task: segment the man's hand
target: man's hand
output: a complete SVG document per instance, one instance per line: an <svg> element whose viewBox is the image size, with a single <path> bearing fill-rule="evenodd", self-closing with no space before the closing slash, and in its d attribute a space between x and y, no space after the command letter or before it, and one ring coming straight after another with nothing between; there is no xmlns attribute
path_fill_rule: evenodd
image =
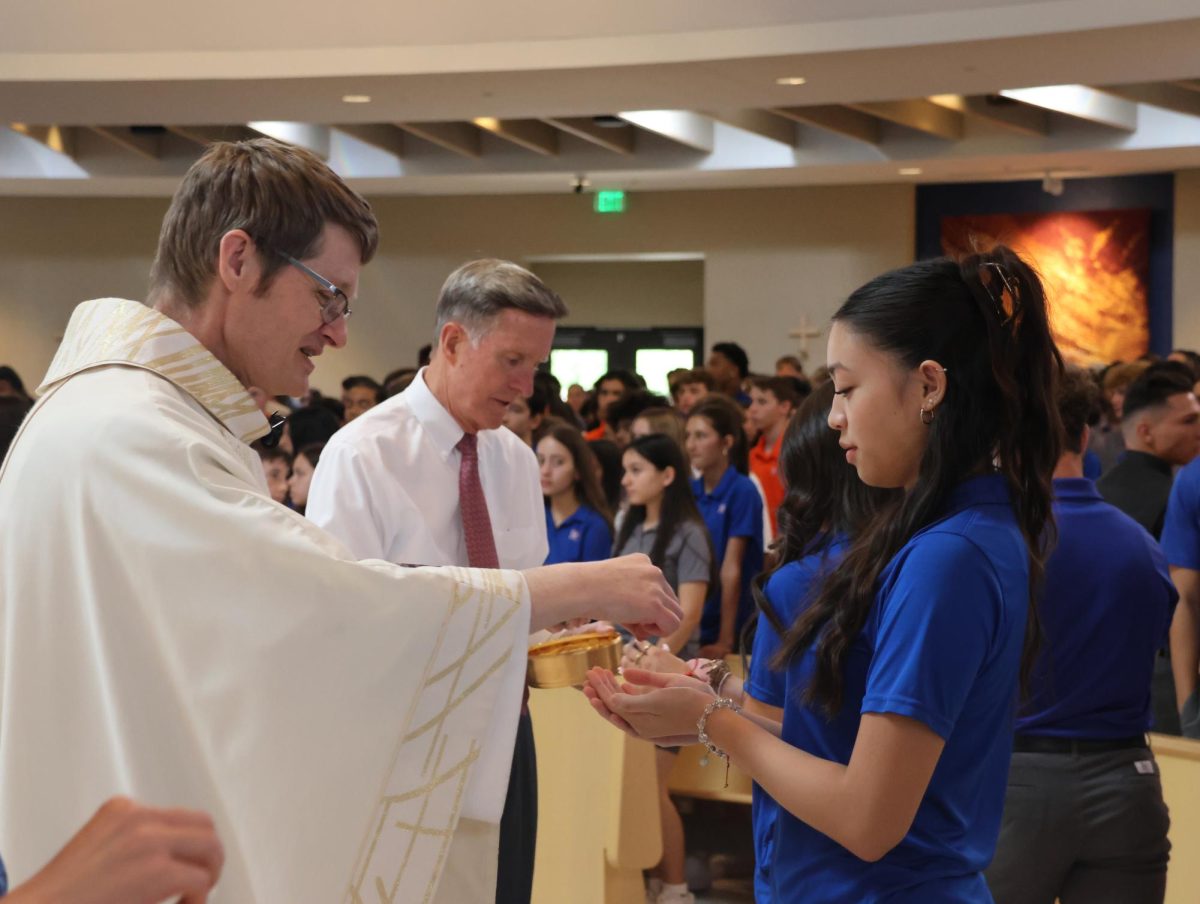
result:
<svg viewBox="0 0 1200 904"><path fill-rule="evenodd" d="M660 570L643 553L597 562L549 565L523 572L532 599L531 630L535 631L583 616L602 619L623 625L639 638L670 634L678 625L683 614L678 600Z"/></svg>
<svg viewBox="0 0 1200 904"><path fill-rule="evenodd" d="M39 873L5 897L6 904L155 904L179 896L180 904L204 904L220 875L225 855L210 817L205 813L176 809L165 810L146 807L124 798L115 798L103 804L94 816Z"/></svg>
<svg viewBox="0 0 1200 904"><path fill-rule="evenodd" d="M645 554L635 554L589 564L597 569L595 590L601 598L601 615L609 620L623 625L639 639L670 634L678 626L683 613L676 595L657 566Z"/></svg>

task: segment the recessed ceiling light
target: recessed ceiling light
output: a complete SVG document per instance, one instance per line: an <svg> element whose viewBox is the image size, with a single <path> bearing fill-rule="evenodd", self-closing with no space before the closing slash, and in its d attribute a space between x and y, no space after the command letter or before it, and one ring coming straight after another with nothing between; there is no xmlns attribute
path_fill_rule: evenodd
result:
<svg viewBox="0 0 1200 904"><path fill-rule="evenodd" d="M370 95L360 94L348 94L343 96L342 100L346 103L358 104L369 103L371 99Z"/></svg>
<svg viewBox="0 0 1200 904"><path fill-rule="evenodd" d="M806 84L807 79L803 77L781 77L776 79L776 84L783 86L800 86Z"/></svg>
<svg viewBox="0 0 1200 904"><path fill-rule="evenodd" d="M919 167L905 167L898 170L899 174L905 176L914 176L922 174L922 169Z"/></svg>

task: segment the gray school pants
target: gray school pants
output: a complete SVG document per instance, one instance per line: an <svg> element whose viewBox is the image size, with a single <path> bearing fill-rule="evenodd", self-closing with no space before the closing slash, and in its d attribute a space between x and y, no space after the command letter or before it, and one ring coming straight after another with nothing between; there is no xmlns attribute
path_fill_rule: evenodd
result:
<svg viewBox="0 0 1200 904"><path fill-rule="evenodd" d="M997 904L1054 904L1056 897L1063 904L1161 904L1164 898L1170 845L1166 837L1169 821L1157 765L1148 747L1101 752L1013 752L1000 837L994 860L984 874Z"/></svg>

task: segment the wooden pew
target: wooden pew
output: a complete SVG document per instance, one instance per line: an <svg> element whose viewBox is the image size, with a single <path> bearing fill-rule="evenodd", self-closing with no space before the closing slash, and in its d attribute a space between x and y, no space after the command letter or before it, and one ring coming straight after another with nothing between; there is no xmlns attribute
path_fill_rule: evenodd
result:
<svg viewBox="0 0 1200 904"><path fill-rule="evenodd" d="M1171 821L1169 836L1172 846L1168 871L1165 904L1193 904L1200 899L1200 858L1196 855L1200 847L1200 741L1155 734L1150 734L1151 746L1159 765L1165 800L1169 808Z"/></svg>
<svg viewBox="0 0 1200 904"><path fill-rule="evenodd" d="M653 745L633 740L599 718L578 690L532 690L530 704L537 750L539 797L539 820L532 904L645 904L642 870L655 865L661 857L661 836Z"/></svg>

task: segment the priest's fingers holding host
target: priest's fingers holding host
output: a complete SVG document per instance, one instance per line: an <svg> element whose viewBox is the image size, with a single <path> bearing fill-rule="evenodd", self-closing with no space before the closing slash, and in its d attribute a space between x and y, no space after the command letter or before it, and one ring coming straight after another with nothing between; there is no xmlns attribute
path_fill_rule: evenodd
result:
<svg viewBox="0 0 1200 904"><path fill-rule="evenodd" d="M537 631L580 616L587 616L625 625L637 636L668 634L678 626L683 613L678 600L660 570L645 555L637 554L604 561L548 565L523 572L531 597L531 630Z"/></svg>
<svg viewBox="0 0 1200 904"><path fill-rule="evenodd" d="M76 904L152 904L177 897L181 904L204 904L221 873L225 855L210 817L198 811L157 809L143 806L124 798L114 798L102 805L92 818L38 874L12 891L5 900L17 904L37 904L61 901Z"/></svg>
<svg viewBox="0 0 1200 904"><path fill-rule="evenodd" d="M658 567L654 566L645 554L633 554L590 564L604 572L596 577L602 583L597 589L605 598L606 613L610 620L623 624L639 637L660 636L671 633L679 624L683 612L676 595Z"/></svg>

